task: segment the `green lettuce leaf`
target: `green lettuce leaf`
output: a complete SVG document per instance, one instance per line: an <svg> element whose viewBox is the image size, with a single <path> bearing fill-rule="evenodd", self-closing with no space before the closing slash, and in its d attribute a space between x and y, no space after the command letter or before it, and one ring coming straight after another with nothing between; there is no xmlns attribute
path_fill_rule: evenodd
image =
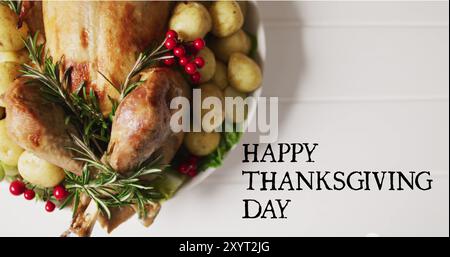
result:
<svg viewBox="0 0 450 257"><path fill-rule="evenodd" d="M249 52L249 56L254 59L256 58L257 54L258 47L258 43L256 35L254 35L250 33L247 32L248 37L249 36L251 43L250 51Z"/></svg>
<svg viewBox="0 0 450 257"><path fill-rule="evenodd" d="M216 151L205 157L201 159L198 167L198 171L203 171L211 167L217 167L221 166L226 155L233 147L235 145L239 142L243 132L223 132L221 135L221 140L218 147Z"/></svg>
<svg viewBox="0 0 450 257"><path fill-rule="evenodd" d="M162 201L166 200L172 197L178 190L186 180L187 176L179 173L179 172L171 168L169 168L163 172L162 176L158 178L155 182L154 186L163 196Z"/></svg>

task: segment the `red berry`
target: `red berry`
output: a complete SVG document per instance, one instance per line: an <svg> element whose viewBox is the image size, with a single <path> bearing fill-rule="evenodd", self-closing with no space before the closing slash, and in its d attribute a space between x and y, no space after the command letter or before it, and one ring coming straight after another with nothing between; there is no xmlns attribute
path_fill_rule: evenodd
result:
<svg viewBox="0 0 450 257"><path fill-rule="evenodd" d="M188 165L189 169L188 173L193 171L196 172L197 168L197 164L195 163L196 164L192 163L189 163Z"/></svg>
<svg viewBox="0 0 450 257"><path fill-rule="evenodd" d="M194 84L198 84L200 82L201 76L199 72L195 72L195 73L191 75L191 79Z"/></svg>
<svg viewBox="0 0 450 257"><path fill-rule="evenodd" d="M192 155L188 158L188 163L191 164L197 165L199 158L198 156Z"/></svg>
<svg viewBox="0 0 450 257"><path fill-rule="evenodd" d="M185 55L183 58L182 56L179 60L179 65L184 66L189 63L189 57L188 59Z"/></svg>
<svg viewBox="0 0 450 257"><path fill-rule="evenodd" d="M10 184L10 185L9 189L11 193L12 194L16 196L23 194L26 188L24 183L22 181L16 180Z"/></svg>
<svg viewBox="0 0 450 257"><path fill-rule="evenodd" d="M179 47L175 47L173 50L174 55L181 58L181 57L185 56L186 52L183 46L177 46Z"/></svg>
<svg viewBox="0 0 450 257"><path fill-rule="evenodd" d="M203 58L201 57L196 57L194 60L195 65L199 68L202 68L205 64L205 62Z"/></svg>
<svg viewBox="0 0 450 257"><path fill-rule="evenodd" d="M33 190L29 189L28 189L27 190L26 189L24 193L24 197L26 200L30 200L34 199L35 195L35 192Z"/></svg>
<svg viewBox="0 0 450 257"><path fill-rule="evenodd" d="M171 65L175 64L175 58L166 58L168 59L164 59L163 62L164 64L168 66L173 66Z"/></svg>
<svg viewBox="0 0 450 257"><path fill-rule="evenodd" d="M178 36L177 32L173 30L169 30L168 32L167 30L166 37L166 38L177 39L178 37Z"/></svg>
<svg viewBox="0 0 450 257"><path fill-rule="evenodd" d="M172 38L168 38L168 40L167 38L164 44L167 49L171 50L175 48L177 44L176 40Z"/></svg>
<svg viewBox="0 0 450 257"><path fill-rule="evenodd" d="M197 171L194 169L190 170L187 174L188 176L193 177L197 175Z"/></svg>
<svg viewBox="0 0 450 257"><path fill-rule="evenodd" d="M54 197L58 200L62 200L66 198L68 194L66 190L62 185L59 185L54 187L53 192Z"/></svg>
<svg viewBox="0 0 450 257"><path fill-rule="evenodd" d="M187 174L189 171L189 165L185 163L183 163L179 166L178 171L183 174Z"/></svg>
<svg viewBox="0 0 450 257"><path fill-rule="evenodd" d="M187 52L193 55L195 55L199 52L198 51L193 44L190 44L186 46L186 48Z"/></svg>
<svg viewBox="0 0 450 257"><path fill-rule="evenodd" d="M45 206L45 210L48 212L53 212L55 208L55 204L53 202L49 201L47 201Z"/></svg>
<svg viewBox="0 0 450 257"><path fill-rule="evenodd" d="M194 47L198 50L200 50L204 48L205 46L205 41L203 39L199 38L197 40L196 38L193 42Z"/></svg>
<svg viewBox="0 0 450 257"><path fill-rule="evenodd" d="M186 73L190 74L191 75L192 75L197 72L197 68L195 64L193 63L189 63L185 65L185 69Z"/></svg>

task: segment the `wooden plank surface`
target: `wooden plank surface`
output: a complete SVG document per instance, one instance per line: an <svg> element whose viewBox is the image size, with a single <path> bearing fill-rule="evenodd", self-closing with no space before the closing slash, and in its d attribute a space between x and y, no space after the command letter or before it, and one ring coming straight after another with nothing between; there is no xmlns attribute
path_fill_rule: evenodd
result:
<svg viewBox="0 0 450 257"><path fill-rule="evenodd" d="M255 194L245 190L247 179L241 176L241 170L248 168L280 170L280 166L241 164L241 147L231 153L224 166L196 188L166 203L153 227L145 230L134 220L118 229L113 235L180 236L286 236L290 235L301 236L347 235L362 236L373 234L388 236L409 235L449 235L449 187L449 55L448 2L439 1L391 2L322 2L259 2L266 29L268 51L263 96L280 96L280 142L318 142L317 162L313 164L287 164L281 167L286 170L301 169L325 169L349 171L355 169L370 169L431 170L434 179L433 190L425 192L376 192L322 192L309 191L289 193L273 192ZM5 184L0 184L1 217L0 222L0 235L56 235L67 222L69 214L60 212L49 215L34 205L9 196ZM241 219L243 212L242 198L293 198L293 206L288 210L289 220L245 221ZM258 134L246 134L242 142L254 143L258 138ZM97 227L95 235L105 235Z"/></svg>

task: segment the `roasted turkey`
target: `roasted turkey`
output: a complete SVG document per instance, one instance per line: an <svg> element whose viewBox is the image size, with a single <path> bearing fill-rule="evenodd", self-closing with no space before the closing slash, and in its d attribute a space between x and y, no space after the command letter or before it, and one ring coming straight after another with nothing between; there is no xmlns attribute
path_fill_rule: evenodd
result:
<svg viewBox="0 0 450 257"><path fill-rule="evenodd" d="M71 128L66 126L64 120L64 112L62 108L54 103L50 103L43 98L39 86L31 84L26 84L24 79L17 79L6 93L5 98L5 103L7 107L6 123L9 134L13 140L23 148L35 153L39 157L67 170L81 175L82 163L73 160L74 154L66 147L74 147L73 143L69 135Z"/></svg>
<svg viewBox="0 0 450 257"><path fill-rule="evenodd" d="M174 98L180 96L188 96L188 86L179 73L167 68L157 68L151 69L141 76L141 80L145 80L144 84L139 86L126 97L121 103L116 112L113 123L110 142L108 149L108 160L112 167L119 172L126 172L135 167L147 159L160 147L168 144L172 148L171 140L175 140L179 144L173 148L177 149L181 143L170 129L170 118L175 110L170 110L170 101ZM173 157L173 153L169 154L166 153L164 157L169 160Z"/></svg>
<svg viewBox="0 0 450 257"><path fill-rule="evenodd" d="M168 21L171 4L167 2L119 2L97 1L50 1L44 2L33 11L33 18L38 20L42 16L42 21L33 22L39 28L43 23L45 34L46 46L53 59L62 61L64 70L72 68L71 79L72 90L76 90L81 83L86 82L88 88L92 88L100 102L101 111L105 115L112 111L110 97L114 99L119 96L118 90L136 61L137 55L152 43L161 41ZM151 68L141 73L141 80L146 80L120 102L113 121L111 138L106 155L102 159L120 173L126 173L156 152L162 154L164 163L170 162L183 140L183 133L173 133L169 126L170 117L175 110L171 110L169 104L174 97L181 96L189 97L188 85L180 74L168 68ZM59 107L45 101L39 91L38 86L25 84L24 79L18 79L3 97L6 105L7 126L9 135L23 148L52 163L69 171L80 175L82 164L73 160L73 153L66 148L72 144L68 133L72 128L65 125L63 110ZM97 211L88 215L84 212L89 209L89 199L85 198L81 203L71 230L82 235L88 235L98 215ZM109 221L100 215L100 222L110 231L133 214L134 210L127 208L112 210L113 215ZM159 206L149 206L149 224L159 210ZM26 20L30 25L33 21Z"/></svg>

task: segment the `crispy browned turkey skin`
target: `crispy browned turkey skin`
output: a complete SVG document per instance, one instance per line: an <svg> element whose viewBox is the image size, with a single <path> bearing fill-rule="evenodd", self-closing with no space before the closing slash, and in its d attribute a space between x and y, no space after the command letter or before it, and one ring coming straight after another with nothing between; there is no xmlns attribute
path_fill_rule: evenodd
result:
<svg viewBox="0 0 450 257"><path fill-rule="evenodd" d="M72 85L75 90L83 81L87 81L89 86L93 88L99 98L101 108L104 113L110 112L111 106L108 96L115 98L119 95L117 90L102 77L99 72L103 73L117 88L123 82L136 61L137 54L143 51L153 43L162 39L166 26L169 14L169 7L170 3L162 1L155 2L129 1L125 2L107 1L49 1L43 3L42 7L46 38L46 45L54 59L64 58L65 67L73 66Z"/></svg>
<svg viewBox="0 0 450 257"><path fill-rule="evenodd" d="M65 117L63 109L59 106L43 99L38 85L31 85L25 84L25 79L17 79L4 96L6 107L6 122L8 131L12 139L23 148L34 153L39 157L53 164L80 175L82 167L81 163L73 160L73 153L65 147L74 147L73 143L69 135L70 128L66 126L64 121Z"/></svg>
<svg viewBox="0 0 450 257"><path fill-rule="evenodd" d="M174 98L180 96L188 97L188 86L180 74L168 68L156 68L145 72L140 79L146 81L129 94L120 104L116 112L113 122L111 137L108 149L108 158L109 162L114 169L121 173L126 172L134 168L147 159L158 149L165 144L171 144L174 140L178 142L177 138L172 131L170 127L170 120L172 115L175 110L170 110L170 101ZM172 146L177 150L179 145Z"/></svg>

